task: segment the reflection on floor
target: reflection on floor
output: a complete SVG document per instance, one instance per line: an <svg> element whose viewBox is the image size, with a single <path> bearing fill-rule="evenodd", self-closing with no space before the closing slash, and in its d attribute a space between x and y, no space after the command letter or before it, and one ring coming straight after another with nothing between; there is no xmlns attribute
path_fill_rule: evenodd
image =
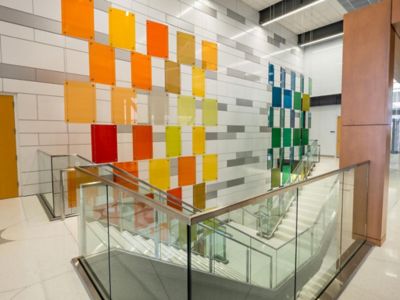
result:
<svg viewBox="0 0 400 300"><path fill-rule="evenodd" d="M395 166L399 166L398 161L391 164L388 209L387 238L383 246L374 248L364 263L355 275L339 299L342 300L352 300L356 299L373 300L400 299L400 289L400 216L400 169Z"/></svg>
<svg viewBox="0 0 400 300"><path fill-rule="evenodd" d="M19 300L23 299L38 300L70 299L72 300L89 299L89 298L70 262L72 258L78 256L77 235L77 218L69 219L64 222L60 221L49 222L36 196L21 198L9 199L0 201L0 300L14 299Z"/></svg>

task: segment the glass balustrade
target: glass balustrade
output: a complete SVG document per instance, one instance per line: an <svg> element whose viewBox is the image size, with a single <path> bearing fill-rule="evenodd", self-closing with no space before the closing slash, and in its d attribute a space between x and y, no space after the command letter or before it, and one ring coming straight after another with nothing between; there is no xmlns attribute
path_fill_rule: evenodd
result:
<svg viewBox="0 0 400 300"><path fill-rule="evenodd" d="M357 165L311 178L229 206L202 212L128 174L123 174L109 165L76 167L77 186L80 206L80 229L81 261L105 299L129 299L134 294L136 299L239 299L315 299L338 273L366 240L366 217L369 162ZM262 212L266 218L282 210L278 203L284 203L290 199L286 212L276 228L272 237L268 239L259 234L258 216L252 213L262 205ZM317 155L313 153L309 158L310 164Z"/></svg>

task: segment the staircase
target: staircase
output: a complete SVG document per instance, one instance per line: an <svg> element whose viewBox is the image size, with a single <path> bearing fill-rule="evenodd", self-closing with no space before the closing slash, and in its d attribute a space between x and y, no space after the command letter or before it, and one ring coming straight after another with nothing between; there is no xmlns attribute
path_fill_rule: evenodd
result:
<svg viewBox="0 0 400 300"><path fill-rule="evenodd" d="M122 249L141 256L150 257L157 257L156 249L154 241L132 233L126 230L120 231L113 226L109 226L110 236L110 248ZM90 232L87 232L87 239L89 248L88 252L93 254L102 252L107 250L108 241L107 236L107 228L97 221L87 222L87 227ZM186 251L177 248L173 246L160 243L160 249L159 258L163 261L182 266L187 266L187 255ZM238 272L227 263L227 264L213 260L211 268L212 267L215 275L238 281L245 281L244 276ZM194 269L208 273L210 269L210 262L209 258L196 254L192 253L191 259L192 267Z"/></svg>

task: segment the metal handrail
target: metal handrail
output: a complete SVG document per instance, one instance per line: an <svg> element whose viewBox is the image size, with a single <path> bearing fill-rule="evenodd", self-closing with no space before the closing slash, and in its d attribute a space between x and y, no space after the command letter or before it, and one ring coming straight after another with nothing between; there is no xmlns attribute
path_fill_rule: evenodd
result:
<svg viewBox="0 0 400 300"><path fill-rule="evenodd" d="M348 171L359 166L364 165L370 164L369 160L358 163L349 166L341 168L313 177L307 179L303 181L287 185L287 186L267 192L258 196L247 199L233 204L217 208L201 213L196 214L190 217L190 224L195 224L211 218L215 218L216 217L252 204L255 204L260 201L266 198L270 198L274 196L279 195L286 192L297 189L304 186L329 177L342 172Z"/></svg>

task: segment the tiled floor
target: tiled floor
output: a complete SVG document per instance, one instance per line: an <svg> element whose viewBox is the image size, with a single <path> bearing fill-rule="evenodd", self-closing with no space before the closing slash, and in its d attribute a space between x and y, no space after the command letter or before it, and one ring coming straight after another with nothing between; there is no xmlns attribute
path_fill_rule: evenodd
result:
<svg viewBox="0 0 400 300"><path fill-rule="evenodd" d="M389 199L388 206L387 239L383 246L374 248L347 287L339 299L342 300L353 300L357 299L370 300L383 300L400 299L400 206L400 169L396 167L398 164L392 164L390 175Z"/></svg>
<svg viewBox="0 0 400 300"><path fill-rule="evenodd" d="M49 222L36 197L18 198L0 201L0 300L13 299L28 299L32 300L53 299L89 299L89 298L70 262L72 258L78 255L76 226L76 219L70 219L65 222L59 221Z"/></svg>

